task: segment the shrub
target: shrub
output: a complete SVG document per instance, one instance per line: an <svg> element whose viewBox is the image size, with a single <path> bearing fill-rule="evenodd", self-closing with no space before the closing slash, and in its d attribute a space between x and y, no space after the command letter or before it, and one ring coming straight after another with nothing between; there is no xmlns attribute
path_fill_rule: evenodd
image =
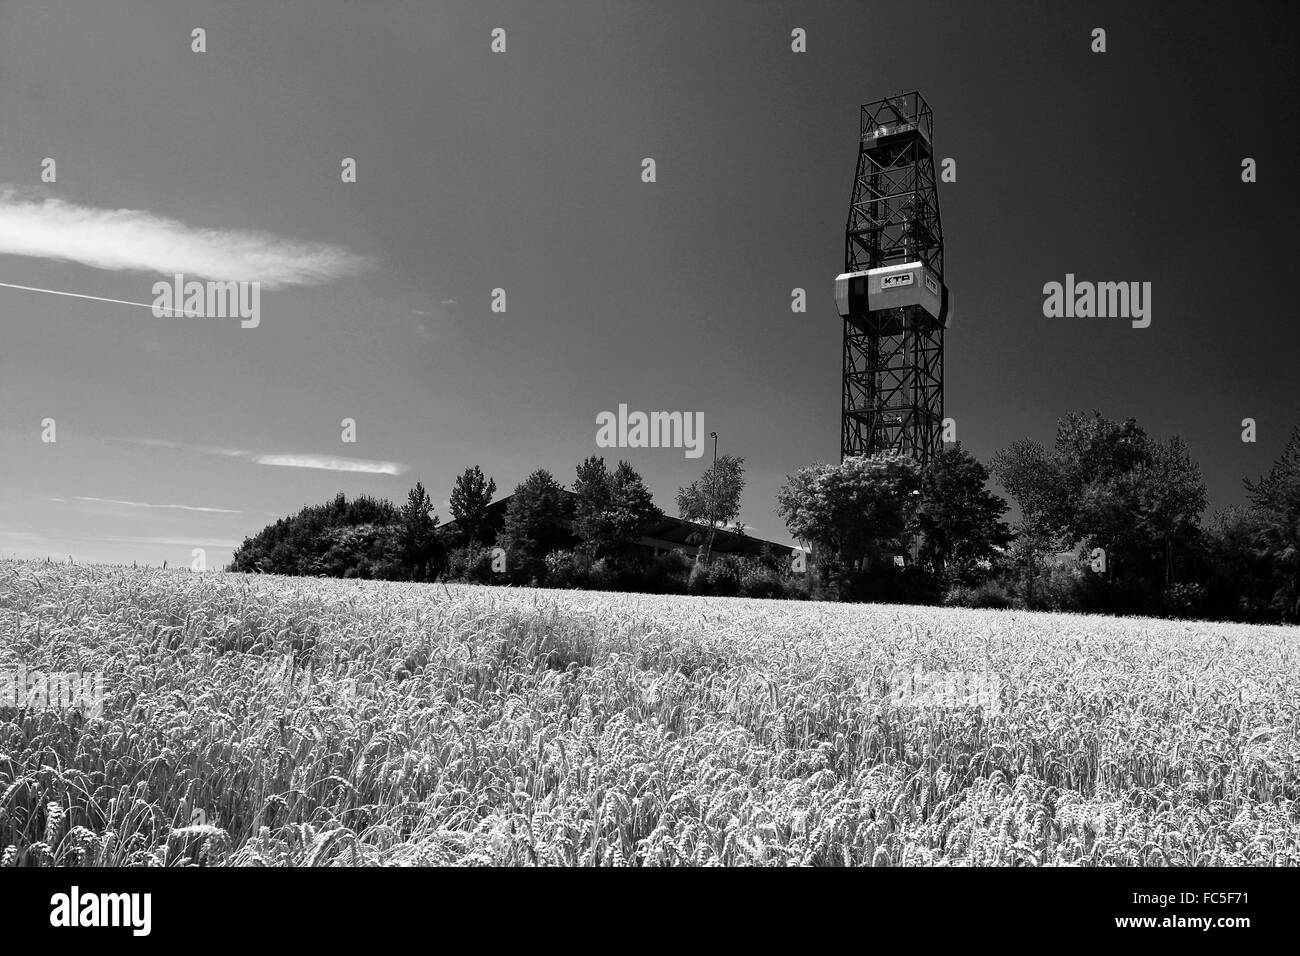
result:
<svg viewBox="0 0 1300 956"><path fill-rule="evenodd" d="M1198 615L1205 607L1206 590L1204 586L1196 583L1186 582L1171 584L1166 590L1164 598L1167 611L1171 614L1184 617Z"/></svg>
<svg viewBox="0 0 1300 956"><path fill-rule="evenodd" d="M785 597L787 588L780 574L773 569L757 562L747 562L739 581L739 592L741 596L755 598L779 599Z"/></svg>
<svg viewBox="0 0 1300 956"><path fill-rule="evenodd" d="M867 569L845 575L838 580L838 592L841 600L875 603L924 604L938 605L941 600L940 585L936 577L923 568L913 565L902 567L890 564L879 563Z"/></svg>
<svg viewBox="0 0 1300 956"><path fill-rule="evenodd" d="M724 596L737 596L740 591L740 582L743 569L738 558L732 555L715 555L708 565L697 564L692 570L688 584L690 592L694 594Z"/></svg>
<svg viewBox="0 0 1300 956"><path fill-rule="evenodd" d="M280 574L343 577L349 569L359 569L363 553L368 559L365 563L384 563L391 546L387 532L398 523L400 514L390 501L363 496L349 501L341 493L324 505L304 507L297 515L280 519L244 541L234 554L229 570Z"/></svg>
<svg viewBox="0 0 1300 956"><path fill-rule="evenodd" d="M673 550L655 556L646 568L643 577L644 590L649 593L672 594L685 594L688 589L688 580L694 563L689 555L680 550Z"/></svg>
<svg viewBox="0 0 1300 956"><path fill-rule="evenodd" d="M973 586L957 586L950 589L944 597L944 605L974 608L988 608L1007 609L1016 607L1018 603L1013 590L1005 582L995 579L990 579Z"/></svg>
<svg viewBox="0 0 1300 956"><path fill-rule="evenodd" d="M1131 609L1134 601L1140 600L1140 595L1131 588L1117 586L1076 563L1048 562L1034 575L1031 587L1020 594L1026 607L1032 610L1067 612L1096 612L1103 611L1122 612Z"/></svg>
<svg viewBox="0 0 1300 956"><path fill-rule="evenodd" d="M476 542L471 542L449 552L447 563L447 577L452 580L483 584L499 583L500 576L492 571L493 550Z"/></svg>
<svg viewBox="0 0 1300 956"><path fill-rule="evenodd" d="M587 588L591 586L591 563L581 554L573 550L563 549L549 552L545 559L545 583L547 587L567 589Z"/></svg>

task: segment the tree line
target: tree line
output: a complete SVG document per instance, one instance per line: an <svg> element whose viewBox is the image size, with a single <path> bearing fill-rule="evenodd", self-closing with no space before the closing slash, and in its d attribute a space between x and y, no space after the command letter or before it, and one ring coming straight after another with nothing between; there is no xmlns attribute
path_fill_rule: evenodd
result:
<svg viewBox="0 0 1300 956"><path fill-rule="evenodd" d="M610 468L602 457L592 455L578 465L570 488L565 488L547 469L537 469L516 486L504 511L489 509L498 488L476 465L457 476L449 498L450 522L442 525L426 489L418 481L402 507L366 496L349 501L342 493L324 505L306 506L296 515L280 519L240 545L229 568L233 571L410 581L438 581L772 597L794 596L799 584L783 553L765 553L745 559L729 555L710 558L715 532L744 533L737 523L744 480L743 458L724 454L696 481L678 490L678 515L698 526L687 542L700 548L698 560L674 549L657 554L638 543L664 517L641 475L625 460Z"/></svg>
<svg viewBox="0 0 1300 956"><path fill-rule="evenodd" d="M792 534L812 543L822 592L838 598L1259 621L1300 621L1300 427L1265 477L1244 481L1248 502L1205 519L1207 488L1181 437L1152 438L1133 418L1115 422L1094 411L1060 419L1052 447L1025 438L996 453L987 468L957 444L946 446L924 470L911 460L886 456L848 458L838 465L812 465L791 476L778 497L778 508ZM1009 504L988 488L994 478L1019 506L1020 518L1012 527L1005 520Z"/></svg>
<svg viewBox="0 0 1300 956"><path fill-rule="evenodd" d="M924 468L909 458L880 455L806 466L788 477L777 497L777 512L807 553L768 550L748 557L713 553L716 532L745 533L739 521L745 459L725 454L676 495L678 516L695 525L693 556L683 549L657 554L637 542L663 517L642 477L624 460L611 467L594 454L579 464L567 490L549 471L539 468L517 485L505 511L490 508L497 484L474 465L457 477L448 502L452 521L443 526L423 485L417 482L403 506L366 496L308 507L265 528L237 549L230 570L410 581L452 580L479 583L857 601L877 601L1198 617L1252 621L1300 621L1300 427L1266 476L1245 482L1248 503L1206 518L1207 494L1199 469L1181 438L1154 439L1132 418L1117 422L1091 411L1062 418L1051 447L1026 439L1014 442L985 465L958 444L947 445ZM1018 505L1018 521L1008 524L1009 503L990 488L995 480Z"/></svg>

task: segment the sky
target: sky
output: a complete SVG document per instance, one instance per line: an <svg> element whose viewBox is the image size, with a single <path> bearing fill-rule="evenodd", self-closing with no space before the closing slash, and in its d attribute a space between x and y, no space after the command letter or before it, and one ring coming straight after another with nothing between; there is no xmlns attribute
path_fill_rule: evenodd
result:
<svg viewBox="0 0 1300 956"><path fill-rule="evenodd" d="M958 307L946 340L946 409L964 446L983 461L1022 436L1050 443L1058 417L1092 408L1186 440L1208 484L1212 511L1242 501L1242 478L1264 474L1300 421L1290 277L1297 195L1297 43L1278 4L1210 4L551 2L0 0L0 283L151 305L160 278L259 280L257 325L0 286L0 556L190 565L195 547L214 568L269 521L342 492L402 499L417 479L429 489L443 521L455 474L479 464L504 494L539 466L566 482L589 453L632 462L665 510L707 463L675 449L598 449L596 415L618 409L696 412L747 469L742 518L755 536L790 542L774 507L779 486L799 466L838 458L842 327L833 299L856 160L859 104L917 88L933 106L935 157L956 160L957 181L940 185L948 283ZM1151 282L1152 325L1138 330L1122 319L1044 317L1043 286L1070 273L1082 280ZM1257 160L1258 182L1241 182L1242 158ZM791 312L794 288L807 289L807 312ZM1107 52L1090 52L1095 27L1106 29ZM1241 441L1245 417L1256 419L1258 441ZM806 53L791 51L793 29L806 30ZM343 158L356 160L356 182L343 182ZM493 29L505 30L506 52L491 51ZM644 158L654 158L656 182L642 182ZM505 289L505 312L492 311L493 289Z"/></svg>

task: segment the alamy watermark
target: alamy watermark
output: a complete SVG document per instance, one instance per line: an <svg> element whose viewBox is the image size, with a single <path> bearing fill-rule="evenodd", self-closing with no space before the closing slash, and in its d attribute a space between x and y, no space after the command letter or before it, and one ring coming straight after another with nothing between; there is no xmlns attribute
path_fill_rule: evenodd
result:
<svg viewBox="0 0 1300 956"><path fill-rule="evenodd" d="M988 715L998 713L1001 708L1001 683L997 676L979 671L944 670L923 672L918 669L897 671L891 674L888 698L895 706L944 709L960 709L968 707L982 707Z"/></svg>
<svg viewBox="0 0 1300 956"><path fill-rule="evenodd" d="M176 273L170 283L163 280L154 283L151 290L154 296L152 310L155 317L161 318L179 314L187 317L214 318L240 318L242 328L256 328L260 323L260 281L211 280L204 282L193 280L186 281L182 273Z"/></svg>
<svg viewBox="0 0 1300 956"><path fill-rule="evenodd" d="M97 927L117 927L130 928L134 937L148 936L151 931L151 892L116 893L102 892L81 892L78 885L71 885L69 892L53 894L50 899L51 911L49 919L50 926L58 928Z"/></svg>
<svg viewBox="0 0 1300 956"><path fill-rule="evenodd" d="M705 438L703 412L654 411L649 413L638 411L629 412L626 404L619 404L617 413L603 410L596 415L597 432L596 445L602 448L683 448L685 458L699 458L703 455Z"/></svg>
<svg viewBox="0 0 1300 956"><path fill-rule="evenodd" d="M78 711L88 716L101 717L105 698L103 672L84 673L70 672L47 672L20 665L16 668L0 668L0 707L29 708L41 710Z"/></svg>
<svg viewBox="0 0 1300 956"><path fill-rule="evenodd" d="M1133 328L1147 328L1151 323L1151 282L1106 282L1076 281L1073 273L1067 273L1064 284L1052 280L1043 286L1044 303L1042 308L1044 317L1091 318L1129 318Z"/></svg>

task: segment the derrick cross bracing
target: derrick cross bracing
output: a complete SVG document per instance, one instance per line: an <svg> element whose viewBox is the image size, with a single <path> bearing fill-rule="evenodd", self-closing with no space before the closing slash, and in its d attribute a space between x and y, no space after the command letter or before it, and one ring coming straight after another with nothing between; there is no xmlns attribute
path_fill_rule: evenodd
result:
<svg viewBox="0 0 1300 956"><path fill-rule="evenodd" d="M951 295L944 282L944 254L932 144L932 111L921 95L914 91L881 99L861 107L858 162L846 230L844 273L836 279L836 301L844 321L841 456L893 453L912 457L925 465L942 446L944 331L951 317Z"/></svg>

